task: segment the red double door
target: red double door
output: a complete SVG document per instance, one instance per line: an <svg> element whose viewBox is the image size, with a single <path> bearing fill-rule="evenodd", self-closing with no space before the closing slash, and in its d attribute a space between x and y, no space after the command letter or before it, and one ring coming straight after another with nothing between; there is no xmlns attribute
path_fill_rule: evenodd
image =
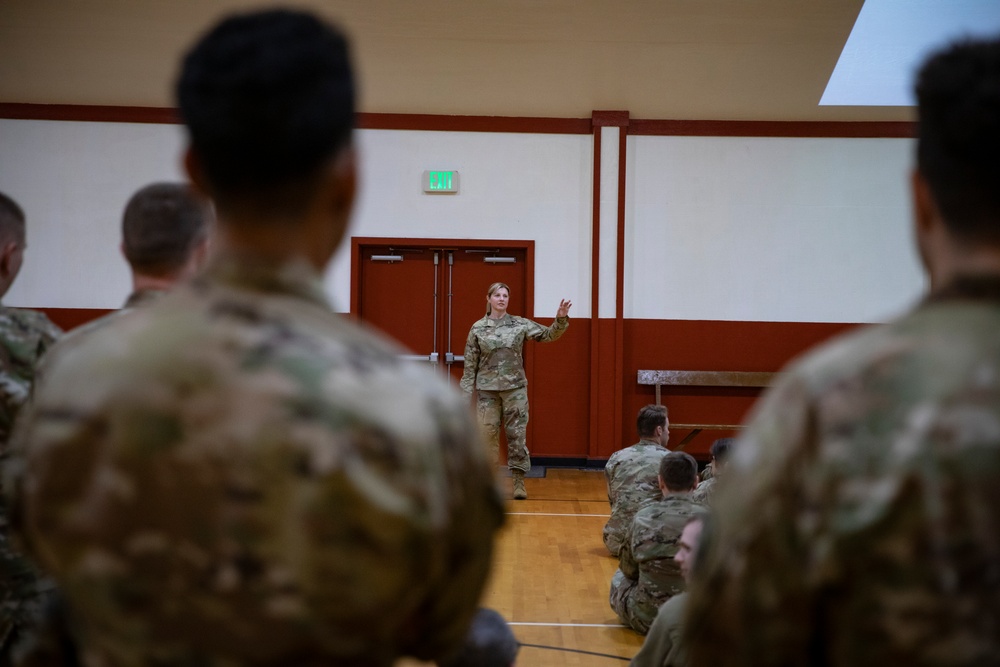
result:
<svg viewBox="0 0 1000 667"><path fill-rule="evenodd" d="M472 323L485 315L487 290L493 282L503 282L510 286L509 313L531 317L532 300L530 273L533 256L533 244L529 241L480 241L417 239L390 241L383 239L354 239L352 243L353 279L352 292L352 312L362 320L386 332L410 350L408 357L415 363L426 363L449 375L456 384L462 375L465 343ZM526 370L531 371L526 357Z"/></svg>

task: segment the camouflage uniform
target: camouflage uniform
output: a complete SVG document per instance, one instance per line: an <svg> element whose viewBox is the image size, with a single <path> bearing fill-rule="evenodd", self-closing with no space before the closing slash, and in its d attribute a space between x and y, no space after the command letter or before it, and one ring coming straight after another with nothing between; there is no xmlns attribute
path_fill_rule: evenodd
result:
<svg viewBox="0 0 1000 667"><path fill-rule="evenodd" d="M1000 665L1000 277L959 280L892 324L864 329L833 341L798 361L756 409L748 431L727 463L726 480L714 500L717 523L706 532L690 596L687 622L693 665Z"/></svg>
<svg viewBox="0 0 1000 667"><path fill-rule="evenodd" d="M166 294L165 290L144 289L133 292L120 309L109 313L77 327L65 333L50 349L36 370L36 382L40 382L44 378L47 368L54 359L66 353L66 351L82 343L89 335L130 312L136 307L149 304Z"/></svg>
<svg viewBox="0 0 1000 667"><path fill-rule="evenodd" d="M692 496L695 501L704 504L708 504L716 489L718 482L718 476L712 476L701 482L692 493Z"/></svg>
<svg viewBox="0 0 1000 667"><path fill-rule="evenodd" d="M42 313L32 310L0 307L0 458L5 457L7 444L14 419L29 396L37 364L42 356L63 332ZM9 540L5 507L0 501L0 656L7 650L9 641L14 638L15 627L22 628L36 615L42 603L42 593L49 588L47 583L40 581L33 567L12 549Z"/></svg>
<svg viewBox="0 0 1000 667"><path fill-rule="evenodd" d="M500 423L502 419L508 443L508 468L526 472L530 469L530 458L525 439L528 415L527 382L523 366L522 348L526 339L542 342L555 341L563 335L569 324L569 317L557 317L552 326L546 327L525 318L505 314L503 318L495 319L486 316L473 324L468 337L464 355L464 371L460 386L466 392L478 391L478 413L479 421L491 450L495 464L498 460Z"/></svg>
<svg viewBox="0 0 1000 667"><path fill-rule="evenodd" d="M28 398L38 360L63 332L42 313L34 310L7 307L0 305L0 446L8 442L16 414Z"/></svg>
<svg viewBox="0 0 1000 667"><path fill-rule="evenodd" d="M642 634L646 633L660 606L670 598L686 589L679 565L674 560L681 534L689 517L702 511L702 506L694 502L689 493L669 494L658 501L650 502L639 509L623 542L619 558L619 569L613 577L610 593L610 605L623 622Z"/></svg>
<svg viewBox="0 0 1000 667"><path fill-rule="evenodd" d="M688 663L687 656L681 640L681 632L683 617L686 609L687 591L673 596L660 607L650 627L646 638L640 650L630 662L630 667L685 667Z"/></svg>
<svg viewBox="0 0 1000 667"><path fill-rule="evenodd" d="M615 556L619 555L623 539L634 518L636 512L642 504L662 498L662 493L658 484L659 465L662 457L670 451L654 440L642 439L637 443L614 453L609 459L605 467L605 471L611 515L603 530L603 540L610 553Z"/></svg>
<svg viewBox="0 0 1000 667"><path fill-rule="evenodd" d="M399 361L397 346L333 313L322 293L321 277L304 261L271 266L231 256L218 256L200 277L128 316L119 318L51 362L14 440L18 457L4 472L20 489L16 518L29 550L57 581L67 600L87 667L145 664L214 667L241 665L389 665L400 654L431 660L461 644L488 572L494 534L502 521L502 502L465 400L432 372Z"/></svg>

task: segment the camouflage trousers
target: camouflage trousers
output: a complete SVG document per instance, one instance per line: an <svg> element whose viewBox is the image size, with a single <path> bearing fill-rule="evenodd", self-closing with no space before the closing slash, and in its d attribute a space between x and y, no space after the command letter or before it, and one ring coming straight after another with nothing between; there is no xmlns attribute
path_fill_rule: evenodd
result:
<svg viewBox="0 0 1000 667"><path fill-rule="evenodd" d="M500 427L502 422L507 437L508 449L507 464L510 469L527 472L531 466L529 453L526 444L526 427L529 419L527 388L522 387L514 389L501 391L478 390L478 401L477 410L479 423L484 437L490 449L494 466L499 462L499 439Z"/></svg>
<svg viewBox="0 0 1000 667"><path fill-rule="evenodd" d="M609 601L611 607L622 622L641 634L646 635L658 609L658 605L649 603L641 593L638 581L630 579L619 569L613 577L610 588Z"/></svg>

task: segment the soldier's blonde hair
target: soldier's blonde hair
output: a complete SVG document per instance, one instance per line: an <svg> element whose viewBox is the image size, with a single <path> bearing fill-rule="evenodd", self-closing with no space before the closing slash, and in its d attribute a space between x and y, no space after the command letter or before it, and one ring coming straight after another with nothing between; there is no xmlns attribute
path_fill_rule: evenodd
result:
<svg viewBox="0 0 1000 667"><path fill-rule="evenodd" d="M486 314L488 317L491 313L491 309L490 298L498 289L503 288L507 290L509 295L511 290L508 285L502 282L495 282L488 288L486 300L487 304Z"/></svg>

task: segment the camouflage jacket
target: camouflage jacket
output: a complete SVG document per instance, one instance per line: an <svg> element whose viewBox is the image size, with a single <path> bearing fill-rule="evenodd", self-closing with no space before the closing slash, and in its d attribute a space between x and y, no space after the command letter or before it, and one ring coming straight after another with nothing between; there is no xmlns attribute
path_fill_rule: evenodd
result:
<svg viewBox="0 0 1000 667"><path fill-rule="evenodd" d="M196 279L126 317L117 318L51 362L14 439L15 460L3 471L16 503L17 528L30 553L52 574L70 604L82 649L94 665L168 664L219 667L237 664L390 664L401 654L432 660L458 645L477 606L503 510L487 456L463 396L430 371L400 361L398 346L334 313L323 295L320 276L303 261L274 266L221 255Z"/></svg>
<svg viewBox="0 0 1000 667"><path fill-rule="evenodd" d="M18 412L28 398L38 361L52 344L61 336L62 330L53 323L41 312L25 309L7 307L0 305L0 447L8 441L14 420Z"/></svg>
<svg viewBox="0 0 1000 667"><path fill-rule="evenodd" d="M698 484L697 488L692 492L692 496L695 501L704 504L708 504L716 489L719 480L719 476L712 476Z"/></svg>
<svg viewBox="0 0 1000 667"><path fill-rule="evenodd" d="M464 354L464 372L459 386L469 394L475 389L497 391L504 391L525 386L526 382L523 365L522 348L526 339L542 342L551 342L561 337L569 325L569 317L559 317L548 328L528 319L507 314L498 320L485 316L474 323L470 330Z"/></svg>
<svg viewBox="0 0 1000 667"><path fill-rule="evenodd" d="M649 626L661 605L672 596L684 590L685 583L678 564L674 560L682 530L689 517L705 510L702 506L693 501L689 493L669 494L657 501L652 501L638 510L623 543L619 558L619 569L627 578L637 582L630 605L635 616L642 619L645 626Z"/></svg>
<svg viewBox="0 0 1000 667"><path fill-rule="evenodd" d="M1000 665L1000 432L1000 278L960 280L894 323L856 331L825 345L796 362L756 408L747 432L727 463L726 480L714 498L714 528L703 533L701 558L705 567L695 572L687 618L692 664L717 665L825 664L835 666L936 665Z"/></svg>
<svg viewBox="0 0 1000 667"><path fill-rule="evenodd" d="M661 446L655 441L643 439L631 446L615 452L609 459L605 467L605 471L611 515L603 530L603 540L610 553L615 556L619 555L623 539L634 518L636 512L644 503L662 498L662 493L658 484L658 476L660 461L669 450Z"/></svg>
<svg viewBox="0 0 1000 667"><path fill-rule="evenodd" d="M0 461L7 457L6 449L14 420L29 396L39 360L63 332L41 312L0 306ZM15 625L23 626L40 601L40 594L49 585L39 580L34 568L11 546L4 505L0 500L0 648Z"/></svg>

